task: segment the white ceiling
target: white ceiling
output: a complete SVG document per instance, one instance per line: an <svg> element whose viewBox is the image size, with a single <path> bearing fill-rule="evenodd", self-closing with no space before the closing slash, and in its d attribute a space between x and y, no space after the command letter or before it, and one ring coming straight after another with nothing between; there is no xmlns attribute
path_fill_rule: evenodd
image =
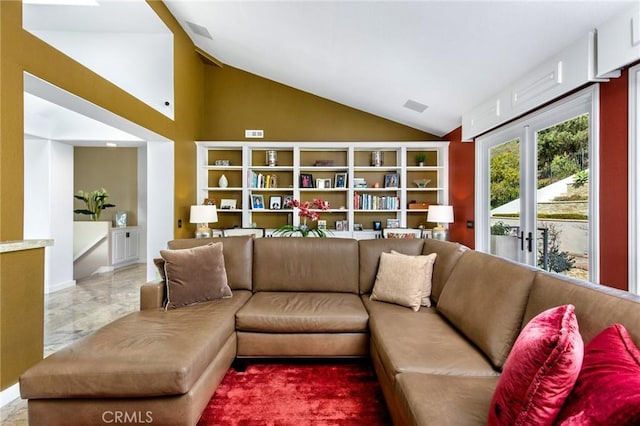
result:
<svg viewBox="0 0 640 426"><path fill-rule="evenodd" d="M226 64L358 109L441 136L461 125L461 116L543 61L630 5L632 1L387 1L228 1L163 0L196 45ZM402 107L409 99L429 106L422 114ZM193 33L187 21L206 28L212 39Z"/></svg>

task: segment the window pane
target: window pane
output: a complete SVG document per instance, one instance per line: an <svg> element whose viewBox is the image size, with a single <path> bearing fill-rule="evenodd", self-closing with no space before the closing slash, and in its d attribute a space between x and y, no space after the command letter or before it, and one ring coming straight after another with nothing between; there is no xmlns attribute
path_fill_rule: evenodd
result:
<svg viewBox="0 0 640 426"><path fill-rule="evenodd" d="M489 224L491 237L490 253L512 259L517 261L517 237L520 226L520 142L518 138L490 148L490 207Z"/></svg>
<svg viewBox="0 0 640 426"><path fill-rule="evenodd" d="M565 274L588 281L589 228L588 224L589 206L589 138L589 115L585 114L537 132L537 197L538 267Z"/></svg>

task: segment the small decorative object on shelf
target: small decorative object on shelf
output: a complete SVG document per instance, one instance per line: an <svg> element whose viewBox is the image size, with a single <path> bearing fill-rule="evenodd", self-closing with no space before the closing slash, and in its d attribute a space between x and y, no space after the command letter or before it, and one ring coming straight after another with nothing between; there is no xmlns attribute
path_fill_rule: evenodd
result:
<svg viewBox="0 0 640 426"><path fill-rule="evenodd" d="M266 165L271 167L279 165L278 164L278 158L277 151L275 150L267 150L265 155Z"/></svg>
<svg viewBox="0 0 640 426"><path fill-rule="evenodd" d="M218 159L219 160L215 160L215 166L230 166L231 164L230 160Z"/></svg>
<svg viewBox="0 0 640 426"><path fill-rule="evenodd" d="M228 186L228 180L224 174L222 174L218 182L220 188L227 188Z"/></svg>
<svg viewBox="0 0 640 426"><path fill-rule="evenodd" d="M415 157L416 161L420 167L424 166L424 163L426 159L426 154L424 153L417 153Z"/></svg>
<svg viewBox="0 0 640 426"><path fill-rule="evenodd" d="M426 188L427 186L431 181L430 179L417 179L419 180L414 180L414 182L417 186L419 188Z"/></svg>
<svg viewBox="0 0 640 426"><path fill-rule="evenodd" d="M373 151L371 154L371 165L377 167L379 167L384 165L384 153L381 151Z"/></svg>
<svg viewBox="0 0 640 426"><path fill-rule="evenodd" d="M115 204L107 203L106 200L109 196L108 192L103 187L99 190L96 190L90 193L85 193L83 190L79 191L77 195L74 195L74 198L84 201L86 205L86 209L75 209L73 213L90 215L92 221L98 221L103 209L117 206Z"/></svg>
<svg viewBox="0 0 640 426"><path fill-rule="evenodd" d="M385 180L384 184L385 188L397 188L399 185L399 175L397 174L388 174L386 175L385 176Z"/></svg>
<svg viewBox="0 0 640 426"><path fill-rule="evenodd" d="M298 215L303 222L299 225L284 225L274 230L273 235L280 235L284 237L290 237L299 235L306 238L310 234L319 237L326 237L327 234L325 221L325 229L321 229L318 225L316 228L310 228L307 224L307 218L314 222L319 220L319 214L317 210L325 211L330 208L330 204L326 201L316 198L314 198L312 202L307 201L303 202L293 199L288 200L287 203L288 207L298 209Z"/></svg>
<svg viewBox="0 0 640 426"><path fill-rule="evenodd" d="M123 211L119 211L121 212L116 212L114 215L114 223L116 227L127 227L127 213Z"/></svg>

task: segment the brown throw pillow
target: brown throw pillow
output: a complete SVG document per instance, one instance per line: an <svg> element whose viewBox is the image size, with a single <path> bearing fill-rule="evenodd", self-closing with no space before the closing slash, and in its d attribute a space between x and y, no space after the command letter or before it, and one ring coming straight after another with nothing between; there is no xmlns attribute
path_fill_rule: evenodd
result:
<svg viewBox="0 0 640 426"><path fill-rule="evenodd" d="M180 250L161 250L160 254L165 261L165 272L167 287L167 299L166 309L173 309L204 301L232 297L232 293L228 285L222 248L222 243L213 243L209 245Z"/></svg>
<svg viewBox="0 0 640 426"><path fill-rule="evenodd" d="M380 301L392 303L411 308L412 310L417 311L420 309L427 276L427 270L433 266L435 256L411 256L386 253L382 252L380 262L376 279L370 299L376 301Z"/></svg>

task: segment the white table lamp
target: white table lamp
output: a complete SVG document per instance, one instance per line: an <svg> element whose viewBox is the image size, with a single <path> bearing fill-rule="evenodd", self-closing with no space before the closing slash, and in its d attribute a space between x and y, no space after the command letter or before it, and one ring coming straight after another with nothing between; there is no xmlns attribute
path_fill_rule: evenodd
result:
<svg viewBox="0 0 640 426"><path fill-rule="evenodd" d="M443 224L454 223L453 207L449 205L430 205L428 211L427 222L432 222L438 225L432 229L432 238L445 241L448 241L448 231Z"/></svg>
<svg viewBox="0 0 640 426"><path fill-rule="evenodd" d="M212 236L212 232L208 225L210 223L218 221L216 206L214 205L192 205L190 211L190 223L197 223L197 229L195 235L196 238L208 238Z"/></svg>

